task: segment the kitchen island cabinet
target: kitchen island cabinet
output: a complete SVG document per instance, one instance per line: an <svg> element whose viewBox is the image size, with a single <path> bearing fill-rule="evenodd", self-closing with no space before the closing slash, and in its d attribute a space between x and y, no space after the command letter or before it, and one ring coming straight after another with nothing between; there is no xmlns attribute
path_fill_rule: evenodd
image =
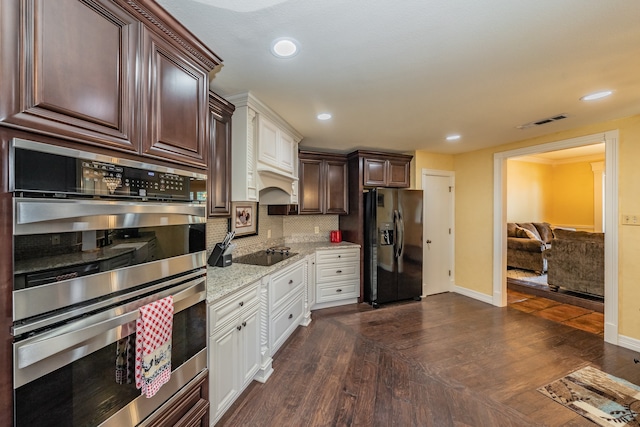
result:
<svg viewBox="0 0 640 427"><path fill-rule="evenodd" d="M27 0L2 2L3 22L13 27L4 30L0 46L1 79L0 84L0 125L21 129L102 148L113 149L205 169L207 165L208 107L208 74L221 60L161 7L151 0L93 0L89 1L63 0L53 2Z"/></svg>

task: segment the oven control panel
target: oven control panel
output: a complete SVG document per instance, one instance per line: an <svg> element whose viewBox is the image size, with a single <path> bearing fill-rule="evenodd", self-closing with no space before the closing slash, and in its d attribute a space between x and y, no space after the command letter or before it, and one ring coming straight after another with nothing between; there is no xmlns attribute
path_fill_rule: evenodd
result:
<svg viewBox="0 0 640 427"><path fill-rule="evenodd" d="M35 193L52 194L57 197L66 197L70 195L90 195L108 197L142 198L183 201L201 200L206 191L206 176L142 163L131 160L122 160L88 153L84 159L81 152L78 156L66 156L56 152L66 153L64 148L57 148L47 152L28 149L16 148L14 152L15 164L13 168L14 178L14 187L11 191L26 191ZM43 144L31 143L37 147Z"/></svg>
<svg viewBox="0 0 640 427"><path fill-rule="evenodd" d="M82 192L92 194L115 195L185 199L189 199L190 182L189 178L177 174L167 173L131 168L107 163L82 161Z"/></svg>

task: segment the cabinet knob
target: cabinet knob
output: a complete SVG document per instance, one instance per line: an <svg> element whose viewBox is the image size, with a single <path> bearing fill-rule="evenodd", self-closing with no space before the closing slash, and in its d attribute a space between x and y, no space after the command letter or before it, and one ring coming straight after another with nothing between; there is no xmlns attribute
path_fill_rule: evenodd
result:
<svg viewBox="0 0 640 427"><path fill-rule="evenodd" d="M245 327L246 327L246 321L244 322L242 322L242 326Z"/></svg>
<svg viewBox="0 0 640 427"><path fill-rule="evenodd" d="M293 282L293 279L290 279L288 283L289 283L289 285L293 284L294 280Z"/></svg>
<svg viewBox="0 0 640 427"><path fill-rule="evenodd" d="M240 308L241 307L244 305L243 301L240 301L239 304Z"/></svg>
<svg viewBox="0 0 640 427"><path fill-rule="evenodd" d="M342 289L337 289L336 292L342 292Z"/></svg>
<svg viewBox="0 0 640 427"><path fill-rule="evenodd" d="M239 332L242 328L242 326L240 325L239 326L238 324L237 329Z"/></svg>
<svg viewBox="0 0 640 427"><path fill-rule="evenodd" d="M338 258L341 258L341 255L338 255Z"/></svg>
<svg viewBox="0 0 640 427"><path fill-rule="evenodd" d="M342 270L337 270L336 273L338 274L342 273Z"/></svg>
<svg viewBox="0 0 640 427"><path fill-rule="evenodd" d="M294 318L293 317L293 314L291 314L287 317L290 319Z"/></svg>

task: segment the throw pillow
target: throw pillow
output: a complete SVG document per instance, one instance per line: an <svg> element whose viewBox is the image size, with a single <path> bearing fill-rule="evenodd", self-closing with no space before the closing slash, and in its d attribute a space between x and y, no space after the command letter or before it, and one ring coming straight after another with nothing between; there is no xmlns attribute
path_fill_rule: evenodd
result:
<svg viewBox="0 0 640 427"><path fill-rule="evenodd" d="M518 228L516 224L514 223L507 223L507 237L517 237L516 232L517 228Z"/></svg>
<svg viewBox="0 0 640 427"><path fill-rule="evenodd" d="M537 230L535 226L531 223L518 223L517 225L522 228L528 230L533 233L536 239L542 241L542 239Z"/></svg>
<svg viewBox="0 0 640 427"><path fill-rule="evenodd" d="M541 239L531 231L527 229L521 227L517 227L516 232L516 236L522 238L527 238L539 241L541 241Z"/></svg>
<svg viewBox="0 0 640 427"><path fill-rule="evenodd" d="M553 234L550 223L544 222L542 223L533 223L534 227L536 228L541 239L544 243L551 243L551 242L553 238Z"/></svg>

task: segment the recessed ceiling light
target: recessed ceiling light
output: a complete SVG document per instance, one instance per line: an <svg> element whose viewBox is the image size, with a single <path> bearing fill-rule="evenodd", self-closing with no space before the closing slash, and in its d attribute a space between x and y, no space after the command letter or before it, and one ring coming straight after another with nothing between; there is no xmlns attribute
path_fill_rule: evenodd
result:
<svg viewBox="0 0 640 427"><path fill-rule="evenodd" d="M289 58L296 55L298 52L298 43L294 39L286 37L276 39L272 44L271 49L272 53L277 57L282 58Z"/></svg>
<svg viewBox="0 0 640 427"><path fill-rule="evenodd" d="M332 115L329 113L321 113L317 115L317 119L322 120L327 120L331 119Z"/></svg>
<svg viewBox="0 0 640 427"><path fill-rule="evenodd" d="M580 100L585 101L590 101L600 99L611 95L614 92L611 90L607 90L598 92L586 95L580 98Z"/></svg>
<svg viewBox="0 0 640 427"><path fill-rule="evenodd" d="M462 136L457 134L455 135L450 135L446 137L447 142L448 141L452 141L459 140L461 137Z"/></svg>

